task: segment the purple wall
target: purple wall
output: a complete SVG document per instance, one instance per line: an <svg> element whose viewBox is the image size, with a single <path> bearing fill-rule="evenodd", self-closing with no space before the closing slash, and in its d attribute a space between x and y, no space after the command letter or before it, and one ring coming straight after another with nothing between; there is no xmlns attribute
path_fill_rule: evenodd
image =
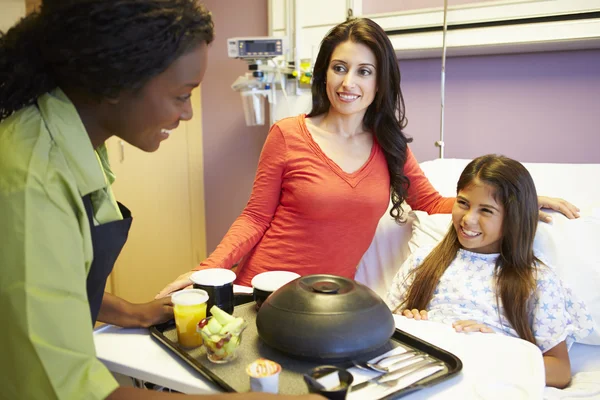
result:
<svg viewBox="0 0 600 400"><path fill-rule="evenodd" d="M210 50L208 66L202 86L203 149L204 163L207 252L212 252L232 223L245 206L250 194L260 152L268 131L268 126L250 128L246 126L239 94L233 91L230 86L236 78L248 71L245 61L227 58L226 38L240 36L264 36L268 35L267 0L251 0L237 1L209 0L203 2L213 15L216 35Z"/></svg>
<svg viewBox="0 0 600 400"><path fill-rule="evenodd" d="M471 158L487 153L500 153L524 162L557 162L600 163L600 65L600 50L557 52L449 58L446 63L445 157L450 158ZM438 148L433 144L439 137L441 60L437 59L421 60L401 60L402 86L409 122L406 132L414 138L412 147L418 159L422 161L438 158Z"/></svg>

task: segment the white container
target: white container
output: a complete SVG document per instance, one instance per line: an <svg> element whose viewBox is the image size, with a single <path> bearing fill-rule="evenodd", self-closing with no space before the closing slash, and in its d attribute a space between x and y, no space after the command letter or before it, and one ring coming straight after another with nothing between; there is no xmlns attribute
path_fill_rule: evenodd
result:
<svg viewBox="0 0 600 400"><path fill-rule="evenodd" d="M269 90L249 90L240 92L246 125L249 126L259 126L265 124L265 117L266 99L269 94Z"/></svg>
<svg viewBox="0 0 600 400"><path fill-rule="evenodd" d="M281 366L277 363L263 358L259 358L247 366L246 372L250 378L251 392L261 392L278 394L279 390L279 377L281 370Z"/></svg>

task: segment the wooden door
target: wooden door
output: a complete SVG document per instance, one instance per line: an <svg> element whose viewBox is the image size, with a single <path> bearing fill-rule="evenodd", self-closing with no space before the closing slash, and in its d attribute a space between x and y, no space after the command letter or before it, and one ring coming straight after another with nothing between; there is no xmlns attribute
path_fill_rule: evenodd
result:
<svg viewBox="0 0 600 400"><path fill-rule="evenodd" d="M114 137L107 142L109 157L116 180L113 187L117 199L132 211L133 221L128 240L115 266L107 287L114 294L134 303L139 303L152 300L157 292L183 272L187 271L204 259L206 254L204 208L202 143L200 91L196 90L191 97L195 117L190 121L183 122L160 147L155 153L146 153Z"/></svg>

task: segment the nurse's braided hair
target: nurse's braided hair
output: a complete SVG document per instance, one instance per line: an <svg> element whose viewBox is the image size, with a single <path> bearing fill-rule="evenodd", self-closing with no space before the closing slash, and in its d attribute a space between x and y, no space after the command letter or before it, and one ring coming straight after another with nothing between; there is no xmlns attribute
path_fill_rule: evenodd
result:
<svg viewBox="0 0 600 400"><path fill-rule="evenodd" d="M32 104L37 97L59 86L64 85L80 89L97 99L115 97L121 90L141 88L148 80L164 71L174 60L203 41L209 43L213 41L214 27L211 14L195 0L44 0L40 11L27 16L4 34L0 33L0 120L4 119L25 106Z"/></svg>

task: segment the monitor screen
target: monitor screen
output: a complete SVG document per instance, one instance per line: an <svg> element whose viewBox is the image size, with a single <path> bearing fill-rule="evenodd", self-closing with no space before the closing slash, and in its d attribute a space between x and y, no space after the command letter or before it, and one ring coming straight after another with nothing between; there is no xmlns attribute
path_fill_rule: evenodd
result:
<svg viewBox="0 0 600 400"><path fill-rule="evenodd" d="M266 52L271 53L275 52L276 48L275 42L255 41L246 41L246 52L256 53L257 52L265 53Z"/></svg>

